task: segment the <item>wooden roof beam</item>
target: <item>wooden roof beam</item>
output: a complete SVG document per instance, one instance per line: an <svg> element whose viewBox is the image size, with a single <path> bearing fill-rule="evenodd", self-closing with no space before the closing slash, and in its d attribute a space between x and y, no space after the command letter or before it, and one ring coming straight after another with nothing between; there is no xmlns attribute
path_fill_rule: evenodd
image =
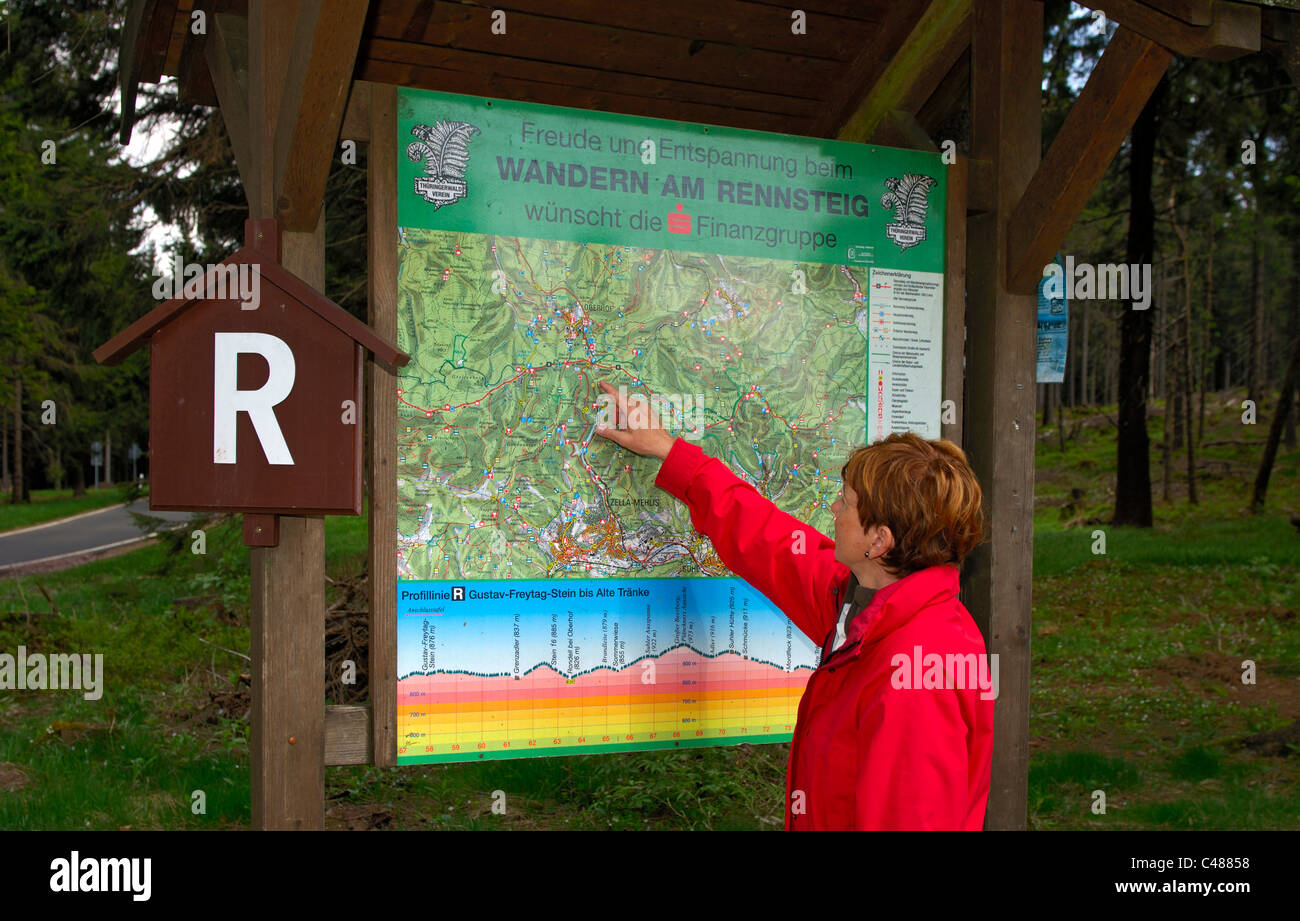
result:
<svg viewBox="0 0 1300 921"><path fill-rule="evenodd" d="M969 109L971 80L971 56L969 46L963 52L929 98L916 112L917 119L930 136L940 143L946 139L939 136L938 132L943 122L957 110L963 108Z"/></svg>
<svg viewBox="0 0 1300 921"><path fill-rule="evenodd" d="M340 138L366 143L371 140L371 114L372 84L366 81L358 80L353 82L340 129Z"/></svg>
<svg viewBox="0 0 1300 921"><path fill-rule="evenodd" d="M179 76L181 72L180 66L185 48L191 35L192 15L196 0L177 0L171 24L171 32L164 50L164 57L160 74L175 75Z"/></svg>
<svg viewBox="0 0 1300 921"><path fill-rule="evenodd" d="M127 8L123 40L119 57L119 85L121 90L123 115L120 138L123 145L129 142L135 115L135 97L138 84L143 82L156 83L161 79L172 38L178 0L130 0Z"/></svg>
<svg viewBox="0 0 1300 921"><path fill-rule="evenodd" d="M1162 11L1190 25L1207 26L1213 22L1212 8L1215 0L1157 0L1158 5Z"/></svg>
<svg viewBox="0 0 1300 921"><path fill-rule="evenodd" d="M835 134L841 140L868 143L885 143L886 136L896 141L916 131L923 131L914 119L899 119L892 114L898 109L908 116L918 112L969 46L973 0L931 0L900 47L866 95ZM934 149L934 143L927 138L927 149Z"/></svg>
<svg viewBox="0 0 1300 921"><path fill-rule="evenodd" d="M1141 0L1088 0L1084 5L1103 12L1110 18L1181 56L1229 60L1260 50L1261 24L1260 7L1220 0L1181 0L1171 3L1162 3L1160 8ZM1210 20L1206 25L1191 24L1196 20L1206 18L1207 12ZM1192 21L1186 21L1179 16L1187 16Z"/></svg>
<svg viewBox="0 0 1300 921"><path fill-rule="evenodd" d="M367 13L368 0L337 0L324 9L322 0L300 0L274 141L274 214L288 231L310 231L317 224L331 161L334 156L350 88L358 48Z"/></svg>
<svg viewBox="0 0 1300 921"><path fill-rule="evenodd" d="M207 57L208 34L190 35L184 43L177 67L177 78L179 98L183 102L211 107L219 107L219 100L214 89Z"/></svg>
<svg viewBox="0 0 1300 921"><path fill-rule="evenodd" d="M911 112L901 108L887 110L884 117L878 124L870 139L873 144L934 152L938 152L938 146Z"/></svg>
<svg viewBox="0 0 1300 921"><path fill-rule="evenodd" d="M1014 210L1008 228L1007 288L1014 293L1034 293L1044 266L1050 262L1119 149L1122 142L1173 58L1170 51L1122 25L1115 33Z"/></svg>
<svg viewBox="0 0 1300 921"><path fill-rule="evenodd" d="M1274 8L1264 10L1262 27L1263 33L1262 42L1266 50L1277 56L1295 84L1300 85L1300 12Z"/></svg>
<svg viewBox="0 0 1300 921"><path fill-rule="evenodd" d="M249 125L248 77L249 63L248 24L246 18L227 13L218 13L213 16L209 26L209 36L205 48L208 69L250 208L259 196L255 187L256 173L252 168L252 143Z"/></svg>
<svg viewBox="0 0 1300 921"><path fill-rule="evenodd" d="M151 83L160 82L173 32L173 23L177 12L178 0L145 0L143 16L141 20L139 40L136 50L137 76L138 82Z"/></svg>

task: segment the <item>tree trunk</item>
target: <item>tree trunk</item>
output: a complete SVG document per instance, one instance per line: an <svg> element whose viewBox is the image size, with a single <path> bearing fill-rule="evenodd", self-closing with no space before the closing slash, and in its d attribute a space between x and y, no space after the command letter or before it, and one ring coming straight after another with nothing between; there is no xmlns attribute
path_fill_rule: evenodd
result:
<svg viewBox="0 0 1300 921"><path fill-rule="evenodd" d="M1170 325L1168 321L1168 309L1166 292L1173 281L1168 265L1169 260L1161 259L1159 265L1153 266L1153 275L1156 280L1156 292L1151 306L1152 316L1152 343L1149 381L1147 395L1148 404L1153 404L1161 397L1169 392L1167 380L1169 364Z"/></svg>
<svg viewBox="0 0 1300 921"><path fill-rule="evenodd" d="M1272 301L1271 291L1265 291L1263 278L1264 268L1261 261L1261 302L1259 340L1259 359L1260 379L1258 383L1258 389L1265 399L1271 399L1275 385L1279 379L1273 371L1270 344L1277 333L1274 327L1275 313L1269 307Z"/></svg>
<svg viewBox="0 0 1300 921"><path fill-rule="evenodd" d="M1116 315L1110 318L1104 337L1105 344L1102 353L1104 363L1100 402L1105 405L1116 405L1114 389L1115 370L1118 360L1117 356L1119 345L1118 329L1120 316Z"/></svg>
<svg viewBox="0 0 1300 921"><path fill-rule="evenodd" d="M1258 512L1263 509L1272 468L1287 416L1290 412L1297 383L1297 379L1300 375L1300 336L1292 344L1290 360L1275 414L1270 427L1269 433L1255 482L1249 511Z"/></svg>
<svg viewBox="0 0 1300 921"><path fill-rule="evenodd" d="M1057 415L1058 437L1061 452L1064 453L1066 449L1066 419L1062 402L1065 382L1051 386L1055 394Z"/></svg>
<svg viewBox="0 0 1300 921"><path fill-rule="evenodd" d="M1262 409L1262 366L1263 330L1260 283L1259 226L1260 220L1258 194L1256 195L1254 205L1251 259L1251 317L1246 386L1247 390L1247 398L1254 401L1258 411Z"/></svg>
<svg viewBox="0 0 1300 921"><path fill-rule="evenodd" d="M18 504L22 502L24 494L23 471L22 417L21 413L22 399L22 377L15 372L14 400L12 410L12 422L14 433L14 466L11 497L11 504Z"/></svg>
<svg viewBox="0 0 1300 921"><path fill-rule="evenodd" d="M1181 447L1183 429L1186 435L1188 502L1197 505L1194 458L1194 439L1191 421L1191 315L1192 293L1191 250L1187 229L1179 222L1175 193L1170 192L1171 224L1178 238L1182 269L1182 306L1174 333L1172 346L1175 352L1174 368L1170 390L1176 392L1177 398L1174 410L1174 448Z"/></svg>
<svg viewBox="0 0 1300 921"><path fill-rule="evenodd" d="M1182 448L1184 439L1183 418L1183 402L1181 364L1182 354L1180 350L1181 312L1175 312L1172 297L1162 301L1159 322L1165 346L1162 372L1167 413L1172 413L1172 439L1169 450L1174 451ZM1182 232L1175 213L1171 219L1175 230L1181 236ZM1182 280L1185 287L1186 281L1185 274ZM1175 203L1171 194L1171 206Z"/></svg>
<svg viewBox="0 0 1300 921"><path fill-rule="evenodd" d="M1161 360L1157 365L1156 372L1152 376L1161 378L1161 389L1160 394L1163 400L1161 455L1161 496L1163 502L1169 503L1171 499L1173 436L1173 421L1175 417L1173 395L1168 386L1168 376L1160 373L1160 366L1165 363L1167 350L1163 349L1157 354ZM1167 299L1166 294L1168 287L1167 272L1162 261L1155 303L1156 313L1154 324L1154 336L1157 342L1167 339L1165 331L1167 327Z"/></svg>
<svg viewBox="0 0 1300 921"><path fill-rule="evenodd" d="M1204 435L1206 390L1210 388L1209 373L1209 358L1210 328L1214 325L1213 314L1213 268L1214 246L1214 220L1211 214L1207 231L1207 255L1204 320L1202 327L1202 353L1201 357L1199 415L1197 429L1197 441L1198 445L1203 441Z"/></svg>
<svg viewBox="0 0 1300 921"><path fill-rule="evenodd" d="M1300 242L1292 241L1291 306L1288 312L1289 324L1293 337L1300 334L1296 321L1297 315L1300 311ZM1286 415L1285 433L1285 443L1290 450L1296 448L1296 428L1295 423L1296 413L1292 411Z"/></svg>
<svg viewBox="0 0 1300 921"><path fill-rule="evenodd" d="M1166 416L1172 415L1171 441L1169 447L1171 453L1182 448L1184 437L1183 425L1182 358L1181 344L1182 334L1182 311L1175 308L1174 298L1170 297L1161 304L1160 326L1166 345L1165 355L1167 368L1165 376ZM1179 241L1180 257L1185 251L1187 246L1185 230L1179 222L1177 208L1176 192L1171 190L1169 198L1170 223ZM1186 300L1187 278L1185 267L1181 277L1172 281L1180 281Z"/></svg>
<svg viewBox="0 0 1300 921"><path fill-rule="evenodd" d="M1083 319L1082 352L1080 367L1082 378L1082 397L1084 405L1091 407L1093 403L1093 393L1089 361L1089 305L1087 300L1082 300Z"/></svg>
<svg viewBox="0 0 1300 921"><path fill-rule="evenodd" d="M1039 384L1038 388L1041 395L1042 413L1042 426L1047 428L1051 423L1051 384Z"/></svg>
<svg viewBox="0 0 1300 921"><path fill-rule="evenodd" d="M1163 344L1166 337L1164 330L1165 324L1164 320L1165 314L1164 295L1167 284L1163 265L1153 268L1153 275L1156 279L1155 297L1152 304L1153 316L1151 371L1148 390L1148 402L1153 403L1165 393L1163 366L1164 353Z"/></svg>
<svg viewBox="0 0 1300 921"><path fill-rule="evenodd" d="M8 421L0 412L0 492L9 490L10 485L8 430Z"/></svg>
<svg viewBox="0 0 1300 921"><path fill-rule="evenodd" d="M1105 404L1118 406L1117 389L1117 371L1119 360L1114 354L1108 353L1106 367L1105 392ZM1117 345L1117 336L1113 335L1107 338ZM1118 317L1115 324L1119 325Z"/></svg>
<svg viewBox="0 0 1300 921"><path fill-rule="evenodd" d="M1195 448L1192 427L1191 338L1192 275L1191 270L1190 247L1184 238L1182 242L1184 266L1184 302L1181 323L1181 350L1182 388L1181 401L1185 416L1187 471L1188 502L1194 505L1198 504L1195 469Z"/></svg>
<svg viewBox="0 0 1300 921"><path fill-rule="evenodd" d="M1151 527L1153 523L1146 396L1149 372L1152 319L1149 310L1137 310L1131 303L1126 306L1121 320L1116 493L1113 524ZM1130 173L1131 204L1126 257L1127 264L1140 266L1153 263L1155 215L1151 196L1155 138L1158 130L1156 113L1167 90L1168 78L1163 77L1137 119L1131 132Z"/></svg>
<svg viewBox="0 0 1300 921"><path fill-rule="evenodd" d="M103 472L103 485L106 487L112 487L111 464L112 450L111 433L111 429L106 429L105 436L104 461Z"/></svg>
<svg viewBox="0 0 1300 921"><path fill-rule="evenodd" d="M87 491L84 464L78 459L74 461L73 470L73 494L74 498L85 496Z"/></svg>
<svg viewBox="0 0 1300 921"><path fill-rule="evenodd" d="M1300 394L1298 394L1296 399L1292 408L1292 421L1288 423L1287 431L1287 435L1294 436L1294 419L1296 415L1300 415ZM1289 449L1295 449L1294 437L1287 445Z"/></svg>
<svg viewBox="0 0 1300 921"><path fill-rule="evenodd" d="M1066 370L1065 377L1067 389L1065 404L1072 407L1077 405L1077 351L1077 339L1078 325L1077 320L1072 315L1075 311L1067 310L1067 343Z"/></svg>
<svg viewBox="0 0 1300 921"><path fill-rule="evenodd" d="M1173 416L1171 395L1166 391L1164 402L1161 454L1162 484L1162 500L1166 503L1170 502L1172 444L1172 422Z"/></svg>

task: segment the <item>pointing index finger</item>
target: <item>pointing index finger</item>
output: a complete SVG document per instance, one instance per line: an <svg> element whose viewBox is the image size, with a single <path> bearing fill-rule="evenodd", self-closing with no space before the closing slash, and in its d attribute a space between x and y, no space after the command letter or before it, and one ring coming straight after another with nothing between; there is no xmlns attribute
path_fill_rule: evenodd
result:
<svg viewBox="0 0 1300 921"><path fill-rule="evenodd" d="M599 385L612 399L614 405L616 418L612 421L617 422L626 418L627 414L627 403L625 393L620 393L620 391L607 382L602 380Z"/></svg>

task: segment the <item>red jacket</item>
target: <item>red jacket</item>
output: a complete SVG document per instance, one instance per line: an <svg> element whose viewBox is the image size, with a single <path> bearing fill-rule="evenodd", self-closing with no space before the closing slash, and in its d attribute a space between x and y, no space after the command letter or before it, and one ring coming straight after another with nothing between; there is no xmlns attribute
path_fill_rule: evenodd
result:
<svg viewBox="0 0 1300 921"><path fill-rule="evenodd" d="M917 571L877 591L866 608L850 623L845 645L829 652L851 572L834 558L834 541L778 508L720 462L680 438L674 444L655 483L688 505L694 527L710 539L724 564L774 602L806 636L822 646L822 661L808 681L800 703L787 766L786 829L982 829L990 781L995 681L978 682L992 677L995 666L984 661L984 673L968 671L985 656L985 643L971 616L957 598L958 568L947 564ZM804 533L805 554L792 552L799 531ZM933 653L947 671L947 680L939 680Z"/></svg>

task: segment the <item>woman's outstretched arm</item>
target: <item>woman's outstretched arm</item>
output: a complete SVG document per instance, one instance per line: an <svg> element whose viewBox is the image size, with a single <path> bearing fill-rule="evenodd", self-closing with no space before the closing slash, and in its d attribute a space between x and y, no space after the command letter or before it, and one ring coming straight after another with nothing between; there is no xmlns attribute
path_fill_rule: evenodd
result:
<svg viewBox="0 0 1300 921"><path fill-rule="evenodd" d="M711 540L724 565L775 603L813 643L822 644L836 621L835 589L845 581L850 570L835 559L833 541L811 526L786 513L723 464L694 445L650 424L648 404L629 401L615 407L623 427L597 428L598 433L641 455L659 457L664 461L655 483L688 505L694 529ZM612 387L601 384L616 402L620 397Z"/></svg>

